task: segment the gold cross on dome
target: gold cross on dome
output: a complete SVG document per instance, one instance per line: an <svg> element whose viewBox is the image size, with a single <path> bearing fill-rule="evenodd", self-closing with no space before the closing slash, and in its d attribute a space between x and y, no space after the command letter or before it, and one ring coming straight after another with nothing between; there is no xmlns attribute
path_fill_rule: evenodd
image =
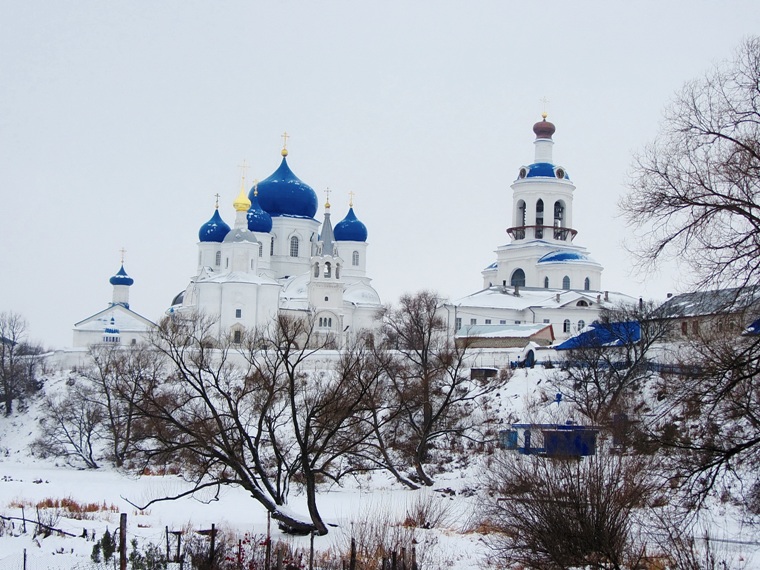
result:
<svg viewBox="0 0 760 570"><path fill-rule="evenodd" d="M329 207L330 205L329 199L330 197L330 190L328 186L325 191L326 197L326 207Z"/></svg>
<svg viewBox="0 0 760 570"><path fill-rule="evenodd" d="M350 199L349 203L349 207L352 207L353 205L353 199L355 195L356 194L352 191L350 191L349 194Z"/></svg>
<svg viewBox="0 0 760 570"><path fill-rule="evenodd" d="M249 167L247 163L247 160L243 159L242 164L237 165L241 170L241 177L244 181Z"/></svg>
<svg viewBox="0 0 760 570"><path fill-rule="evenodd" d="M126 250L123 246L120 250L121 257L121 261L122 265L124 263Z"/></svg>
<svg viewBox="0 0 760 570"><path fill-rule="evenodd" d="M219 201L220 195L221 194L217 193L214 195L216 198L216 202L215 206L217 210L219 206Z"/></svg>
<svg viewBox="0 0 760 570"><path fill-rule="evenodd" d="M549 103L549 99L545 96L539 101L541 102L543 107L542 116L544 118L546 118L548 114L547 112L547 108Z"/></svg>
<svg viewBox="0 0 760 570"><path fill-rule="evenodd" d="M286 149L287 147L287 141L290 136L286 131L281 136L283 139L283 149Z"/></svg>

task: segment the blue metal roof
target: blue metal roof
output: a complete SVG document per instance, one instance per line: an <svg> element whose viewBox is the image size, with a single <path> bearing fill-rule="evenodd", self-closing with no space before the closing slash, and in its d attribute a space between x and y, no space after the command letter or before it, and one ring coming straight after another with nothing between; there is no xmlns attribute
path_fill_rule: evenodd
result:
<svg viewBox="0 0 760 570"><path fill-rule="evenodd" d="M280 216L285 216L303 218L313 218L318 208L318 201L316 193L310 186L299 179L291 170L288 165L285 157L283 157L281 164L275 172L257 185L259 202L262 209L273 217ZM251 189L248 196L252 203L254 199L254 189Z"/></svg>
<svg viewBox="0 0 760 570"><path fill-rule="evenodd" d="M539 162L528 165L527 168L526 178L539 177L544 177L557 178L555 170L557 168L554 164L545 162ZM570 180L569 175L565 169L563 179Z"/></svg>
<svg viewBox="0 0 760 570"><path fill-rule="evenodd" d="M577 335L568 339L556 347L556 350L565 350L617 346L621 346L639 341L641 337L641 331L639 322L629 322L601 323L595 322L589 326Z"/></svg>
<svg viewBox="0 0 760 570"><path fill-rule="evenodd" d="M345 218L336 225L333 231L335 240L338 241L349 241L366 242L368 234L366 226L356 217L353 209L351 206Z"/></svg>
<svg viewBox="0 0 760 570"><path fill-rule="evenodd" d="M585 261L589 261L588 257L578 252L567 250L557 250L542 256L537 263L560 262Z"/></svg>

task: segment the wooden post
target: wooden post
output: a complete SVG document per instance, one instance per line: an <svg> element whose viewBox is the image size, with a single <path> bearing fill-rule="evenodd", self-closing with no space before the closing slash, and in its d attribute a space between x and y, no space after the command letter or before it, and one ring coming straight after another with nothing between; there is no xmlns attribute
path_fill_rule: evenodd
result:
<svg viewBox="0 0 760 570"><path fill-rule="evenodd" d="M392 552L391 559L391 570L397 570L397 554L395 550Z"/></svg>
<svg viewBox="0 0 760 570"><path fill-rule="evenodd" d="M265 570L271 570L271 513L267 510L267 528L266 543L265 566Z"/></svg>
<svg viewBox="0 0 760 570"><path fill-rule="evenodd" d="M215 523L212 523L211 528L210 552L209 559L209 568L214 568L215 548L215 536L216 534Z"/></svg>
<svg viewBox="0 0 760 570"><path fill-rule="evenodd" d="M21 507L22 513L22 518L23 532L25 535L27 531L26 526L25 510L23 504Z"/></svg>
<svg viewBox="0 0 760 570"><path fill-rule="evenodd" d="M401 547L401 557L400 566L401 570L407 570L406 563L406 547Z"/></svg>
<svg viewBox="0 0 760 570"><path fill-rule="evenodd" d="M356 545L355 540L352 536L351 543L351 550L350 559L349 570L356 570L356 556L357 558L356 550Z"/></svg>
<svg viewBox="0 0 760 570"><path fill-rule="evenodd" d="M278 570L282 570L283 556L283 550L282 545L280 545L277 550L276 555L276 569Z"/></svg>
<svg viewBox="0 0 760 570"><path fill-rule="evenodd" d="M242 539L238 539L238 566L241 570L242 568Z"/></svg>
<svg viewBox="0 0 760 570"><path fill-rule="evenodd" d="M309 566L309 570L313 570L314 552L314 540L315 532L317 531L312 531L310 534L310 549Z"/></svg>
<svg viewBox="0 0 760 570"><path fill-rule="evenodd" d="M23 550L23 570L27 570L27 551L25 547Z"/></svg>
<svg viewBox="0 0 760 570"><path fill-rule="evenodd" d="M121 513L120 518L120 537L119 541L120 549L120 570L127 570L127 513Z"/></svg>
<svg viewBox="0 0 760 570"><path fill-rule="evenodd" d="M413 545L412 547L411 556L411 570L419 570L417 565L416 554L416 549Z"/></svg>
<svg viewBox="0 0 760 570"><path fill-rule="evenodd" d="M165 527L166 539L166 559L167 563L170 562L170 546L169 533L168 526Z"/></svg>

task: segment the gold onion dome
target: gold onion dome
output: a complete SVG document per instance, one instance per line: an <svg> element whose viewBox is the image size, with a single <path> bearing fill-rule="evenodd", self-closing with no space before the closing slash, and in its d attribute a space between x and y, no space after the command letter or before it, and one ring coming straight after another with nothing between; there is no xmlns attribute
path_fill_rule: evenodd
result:
<svg viewBox="0 0 760 570"><path fill-rule="evenodd" d="M246 212L250 209L251 205L251 201L249 199L245 190L244 180L241 184L240 192L233 203L235 210L239 212Z"/></svg>

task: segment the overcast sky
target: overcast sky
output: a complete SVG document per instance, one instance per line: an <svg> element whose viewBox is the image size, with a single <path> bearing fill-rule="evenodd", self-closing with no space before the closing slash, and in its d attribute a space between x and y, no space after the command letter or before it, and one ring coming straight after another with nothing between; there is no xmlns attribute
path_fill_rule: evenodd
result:
<svg viewBox="0 0 760 570"><path fill-rule="evenodd" d="M670 267L653 276L631 275L632 263L620 245L628 233L617 211L633 152L655 137L664 107L679 88L731 54L742 39L758 30L760 2L603 2L407 1L131 2L0 0L0 189L3 215L0 248L0 310L13 310L27 317L30 336L54 347L70 346L72 324L106 307L111 298L110 276L118 270L122 246L127 249L125 269L135 280L130 299L133 310L156 321L195 272L197 230L213 214L214 194L221 194L221 215L231 225L241 160L249 161L248 179L268 177L280 163L281 132L289 132L290 168L323 197L329 186L334 224L346 215L349 191L355 192L355 212L369 230L368 271L384 302L395 302L401 293L429 287L453 299L481 288L481 270L495 260L494 249L508 240L512 184L521 165L533 162L533 126L547 97L549 119L556 124L554 162L566 167L577 188L573 207L577 239L604 267L603 288L648 298L683 289L684 277Z"/></svg>

